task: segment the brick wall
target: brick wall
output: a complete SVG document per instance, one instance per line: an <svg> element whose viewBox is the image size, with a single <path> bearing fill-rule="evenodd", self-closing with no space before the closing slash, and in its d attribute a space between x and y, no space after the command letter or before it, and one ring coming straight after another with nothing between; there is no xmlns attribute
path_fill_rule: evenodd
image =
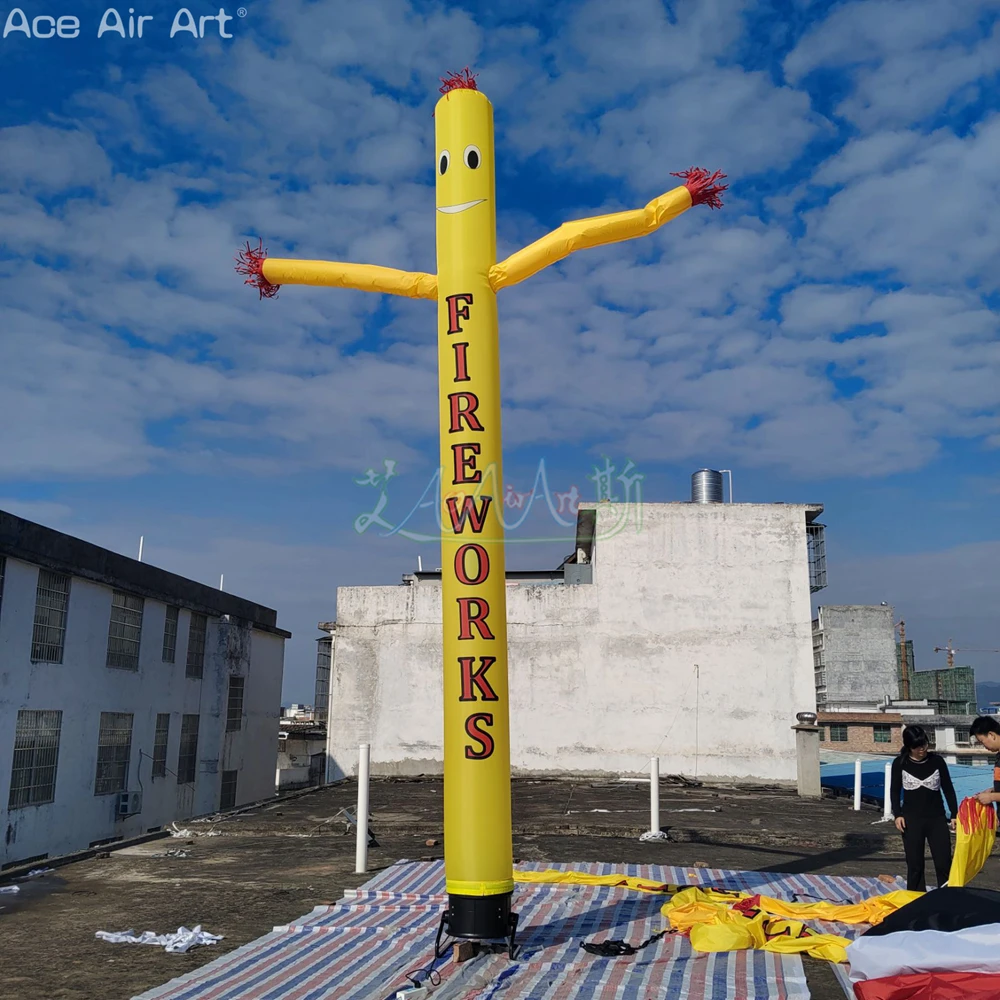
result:
<svg viewBox="0 0 1000 1000"><path fill-rule="evenodd" d="M902 721L883 721L876 715L863 721L852 719L837 718L837 713L822 713L817 723L821 726L821 748L856 753L898 753L902 746ZM888 726L890 731L890 742L875 742L874 726ZM847 729L847 741L834 741L831 737L831 726L839 726Z"/></svg>

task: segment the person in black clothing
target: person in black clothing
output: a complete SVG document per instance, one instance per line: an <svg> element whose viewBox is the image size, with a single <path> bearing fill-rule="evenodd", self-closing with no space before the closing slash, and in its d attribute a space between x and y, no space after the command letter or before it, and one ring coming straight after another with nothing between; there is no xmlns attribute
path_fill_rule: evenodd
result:
<svg viewBox="0 0 1000 1000"><path fill-rule="evenodd" d="M970 734L979 744L997 755L994 761L992 788L979 793L976 797L982 805L988 805L1000 802L1000 724L994 716L980 716L974 720L970 728Z"/></svg>
<svg viewBox="0 0 1000 1000"><path fill-rule="evenodd" d="M907 868L907 887L909 891L925 892L925 843L929 845L939 888L948 881L952 855L949 822L945 817L941 794L946 798L950 813L950 829L954 830L958 807L956 795L947 764L943 758L929 750L929 740L923 727L913 725L903 729L903 749L892 765L891 774L890 799L896 827L902 835Z"/></svg>

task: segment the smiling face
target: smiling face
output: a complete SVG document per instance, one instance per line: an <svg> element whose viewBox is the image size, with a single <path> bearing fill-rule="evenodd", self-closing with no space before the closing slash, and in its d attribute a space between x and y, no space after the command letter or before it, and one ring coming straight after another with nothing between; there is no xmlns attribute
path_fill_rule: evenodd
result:
<svg viewBox="0 0 1000 1000"><path fill-rule="evenodd" d="M481 92L469 89L455 89L446 94L438 101L435 111L435 139L436 213L438 237L438 267L447 269L451 261L461 260L479 267L495 264L495 204L493 126L492 106Z"/></svg>

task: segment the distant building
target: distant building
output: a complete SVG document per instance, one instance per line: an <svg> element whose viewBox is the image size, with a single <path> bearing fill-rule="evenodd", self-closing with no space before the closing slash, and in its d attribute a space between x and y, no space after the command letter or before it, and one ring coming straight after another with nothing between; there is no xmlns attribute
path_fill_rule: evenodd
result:
<svg viewBox="0 0 1000 1000"><path fill-rule="evenodd" d="M306 705L298 703L293 703L287 708L282 708L282 721L289 720L311 723L315 721L315 714L313 706Z"/></svg>
<svg viewBox="0 0 1000 1000"><path fill-rule="evenodd" d="M978 701L974 668L970 666L958 666L916 671L912 642L907 640L907 661L910 686L909 695L911 699L927 699L939 715L963 715L976 713ZM900 683L900 695L902 696L902 672L900 643L896 642L896 654Z"/></svg>
<svg viewBox="0 0 1000 1000"><path fill-rule="evenodd" d="M874 712L817 712L817 723L820 728L820 740L823 748L854 753L898 753L902 746L901 734L904 723L901 714Z"/></svg>
<svg viewBox="0 0 1000 1000"><path fill-rule="evenodd" d="M898 692L898 672L895 649L893 608L886 606L848 605L844 606L820 606L813 624L813 649L816 697L817 706L821 709L834 704L875 702L895 697Z"/></svg>
<svg viewBox="0 0 1000 1000"><path fill-rule="evenodd" d="M275 745L286 633L277 627L275 611L0 511L0 857L0 866L54 856L160 829L168 823L270 797L274 790Z"/></svg>
<svg viewBox="0 0 1000 1000"><path fill-rule="evenodd" d="M696 502L641 504L598 502L579 506L575 551L557 570L507 573L510 711L512 767L516 773L604 774L645 771L651 754L659 754L664 772L771 780L795 780L794 718L815 707L810 594L826 584L821 505ZM332 641L328 780L356 772L359 742L370 742L373 774L440 773L442 768L441 573L419 572L403 577L404 586L340 587L337 596L337 621L324 623Z"/></svg>
<svg viewBox="0 0 1000 1000"><path fill-rule="evenodd" d="M326 729L308 722L289 722L285 721L279 733L277 764L275 783L278 792L324 784L325 775Z"/></svg>
<svg viewBox="0 0 1000 1000"><path fill-rule="evenodd" d="M314 703L315 707L315 719L318 724L326 726L328 718L329 704L332 638L328 634L317 639L317 655L315 689Z"/></svg>

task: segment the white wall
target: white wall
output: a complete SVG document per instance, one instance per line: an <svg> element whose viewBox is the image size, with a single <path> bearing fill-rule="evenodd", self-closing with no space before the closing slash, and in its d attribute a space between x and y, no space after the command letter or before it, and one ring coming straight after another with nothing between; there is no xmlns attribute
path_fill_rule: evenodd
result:
<svg viewBox="0 0 1000 1000"><path fill-rule="evenodd" d="M815 709L806 529L806 507L797 505L645 504L640 527L612 533L623 508L607 504L588 505L598 517L592 584L508 586L512 768L519 772L605 773L645 769L650 754L660 755L662 772L782 780L795 778L794 714ZM372 773L440 773L442 756L441 617L440 586L426 581L410 586L338 588L330 698L328 779L356 771L358 742L371 742Z"/></svg>
<svg viewBox="0 0 1000 1000"><path fill-rule="evenodd" d="M284 640L280 636L210 617L203 680L185 678L190 613L180 610L175 663L161 662L166 604L145 599L138 672L107 668L106 659L112 588L76 577L71 582L64 657L62 664L30 663L30 654L38 568L8 557L0 615L0 864L43 854L55 856L84 848L97 839L135 836L170 822L219 809L222 770L238 769L237 803L262 799L273 793ZM20 709L63 711L54 803L8 809L16 716ZM128 788L143 792L142 813L123 819L115 817L117 795L94 795L101 712L126 712L134 714ZM176 779L182 714L200 714L196 784L180 786ZM242 732L225 734L229 672L246 675ZM157 713L171 714L166 777L150 776Z"/></svg>

